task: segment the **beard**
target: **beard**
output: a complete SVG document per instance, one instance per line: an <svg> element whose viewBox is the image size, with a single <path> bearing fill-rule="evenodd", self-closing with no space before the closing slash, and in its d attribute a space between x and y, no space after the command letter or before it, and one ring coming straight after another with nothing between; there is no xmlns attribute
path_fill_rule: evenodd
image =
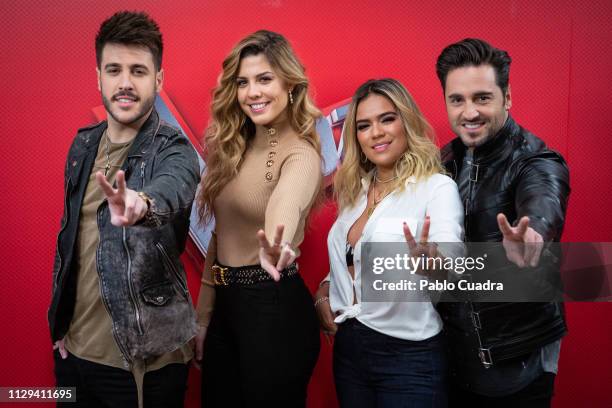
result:
<svg viewBox="0 0 612 408"><path fill-rule="evenodd" d="M127 92L129 93L119 93L113 96L111 99L115 99L122 95L128 95L134 98L136 102L140 101L140 109L127 119L120 119L112 110L112 103L102 92L102 98L103 104L108 115L110 115L114 121L122 125L127 126L131 125L138 122L144 117L149 114L153 107L155 101L156 93L154 93L152 97L145 99L136 98L134 94Z"/></svg>

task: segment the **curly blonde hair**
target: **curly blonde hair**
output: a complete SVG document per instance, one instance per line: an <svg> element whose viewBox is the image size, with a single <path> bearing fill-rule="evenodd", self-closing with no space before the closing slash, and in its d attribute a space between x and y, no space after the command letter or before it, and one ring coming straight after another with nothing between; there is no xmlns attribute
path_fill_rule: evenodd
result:
<svg viewBox="0 0 612 408"><path fill-rule="evenodd" d="M360 102L372 94L380 95L388 99L394 106L402 122L404 128L408 146L405 152L396 162L394 168L394 174L397 178L391 186L391 190L403 189L409 177L414 176L417 180L426 178L437 173L446 173L441 163L439 148L434 144L434 132L420 111L411 95L400 82L394 79L379 79L368 81L360 86L355 93L350 104L344 124L343 133L344 158L334 178L334 191L337 202L341 208L354 206L361 191L361 178L365 177L376 166L368 160L362 161L363 154L357 138L356 114Z"/></svg>
<svg viewBox="0 0 612 408"><path fill-rule="evenodd" d="M214 90L211 112L212 120L206 132L205 139L207 169L202 178L197 199L200 222L208 222L214 213L214 200L225 186L236 176L249 142L255 135L255 125L240 107L237 98L237 78L241 61L245 57L263 54L267 59L275 73L286 83L292 94L293 103L287 105L288 118L292 128L320 154L320 143L316 128L316 119L321 115L308 93L309 83L304 67L297 58L288 41L280 34L265 30L260 30L246 37L237 44L223 62L222 66L223 70L218 80L217 86Z"/></svg>

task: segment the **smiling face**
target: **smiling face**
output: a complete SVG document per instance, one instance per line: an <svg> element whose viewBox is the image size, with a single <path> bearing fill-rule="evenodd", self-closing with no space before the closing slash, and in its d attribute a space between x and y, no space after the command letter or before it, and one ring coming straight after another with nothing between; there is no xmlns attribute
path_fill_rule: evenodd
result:
<svg viewBox="0 0 612 408"><path fill-rule="evenodd" d="M108 43L103 48L100 66L97 70L98 76L98 85L108 117L109 125L130 126L139 126L145 121L153 107L156 94L161 88L163 81L163 70L156 71L152 53L145 47L112 43Z"/></svg>
<svg viewBox="0 0 612 408"><path fill-rule="evenodd" d="M483 144L497 133L503 126L508 116L508 110L511 106L510 86L504 96L501 88L497 85L494 68L490 65L481 65L456 68L449 72L446 79L445 94L445 100L449 122L453 131L462 141L466 147L473 148Z"/></svg>
<svg viewBox="0 0 612 408"><path fill-rule="evenodd" d="M393 170L395 164L408 148L407 135L401 118L392 102L387 98L381 95L373 93L360 101L356 111L356 125L357 139L361 149L370 162L376 165L379 174L387 174Z"/></svg>
<svg viewBox="0 0 612 408"><path fill-rule="evenodd" d="M237 98L242 111L257 125L272 126L287 119L288 94L289 90L284 80L275 73L265 55L261 53L242 58L236 80L237 86Z"/></svg>

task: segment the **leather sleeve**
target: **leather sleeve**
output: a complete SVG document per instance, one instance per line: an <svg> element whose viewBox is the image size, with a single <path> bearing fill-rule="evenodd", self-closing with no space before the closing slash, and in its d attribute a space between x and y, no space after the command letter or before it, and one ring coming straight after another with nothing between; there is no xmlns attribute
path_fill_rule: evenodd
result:
<svg viewBox="0 0 612 408"><path fill-rule="evenodd" d="M563 230L570 188L569 179L569 170L564 160L558 153L551 151L545 151L528 157L522 160L517 171L519 172L516 185L515 204L517 211L517 221L524 216L528 216L530 220L530 226L541 235L545 241L551 241L559 239Z"/></svg>

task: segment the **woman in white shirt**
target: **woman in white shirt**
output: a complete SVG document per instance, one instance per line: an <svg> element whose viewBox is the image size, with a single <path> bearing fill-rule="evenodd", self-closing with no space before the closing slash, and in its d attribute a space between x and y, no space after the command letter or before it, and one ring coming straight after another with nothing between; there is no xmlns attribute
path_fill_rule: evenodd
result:
<svg viewBox="0 0 612 408"><path fill-rule="evenodd" d="M409 242L414 248L415 238L422 242L462 242L463 211L456 185L453 180L443 174L439 151L431 139L431 129L409 93L398 81L391 79L369 80L357 89L349 108L343 134L344 160L335 177L334 186L340 213L328 236L330 274L317 293L315 303L324 331L328 334L335 334L333 365L338 399L341 407L446 407L446 362L441 332L442 322L432 303L418 291L404 291L402 301L362 301L362 288L372 284L372 267L364 267L363 244L367 242ZM425 248L429 251L438 252L433 245L420 244L412 252ZM442 256L439 252L427 255Z"/></svg>

